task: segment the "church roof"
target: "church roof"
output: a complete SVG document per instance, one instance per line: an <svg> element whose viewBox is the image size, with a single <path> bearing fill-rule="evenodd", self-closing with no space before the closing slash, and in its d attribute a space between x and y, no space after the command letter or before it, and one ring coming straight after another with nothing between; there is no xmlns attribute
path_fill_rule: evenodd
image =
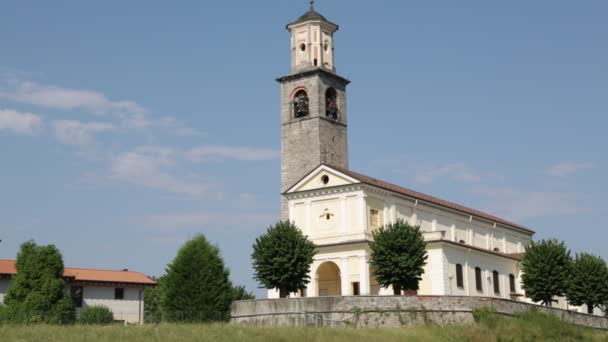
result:
<svg viewBox="0 0 608 342"><path fill-rule="evenodd" d="M156 285L156 282L150 278L139 272L124 270L104 270L92 269L70 268L65 268L63 277L71 279L69 281L84 282L107 283L118 283L144 285ZM12 276L17 274L16 264L15 260L0 260L0 275Z"/></svg>
<svg viewBox="0 0 608 342"><path fill-rule="evenodd" d="M470 215L482 218L491 221L519 229L533 234L535 232L526 227L509 221L487 213L451 202L406 188L370 177L347 169L330 165L324 165L354 179L362 183L403 195L412 198L436 205L444 207ZM304 178L317 170L315 169Z"/></svg>
<svg viewBox="0 0 608 342"><path fill-rule="evenodd" d="M287 25L290 26L296 24L298 24L304 22L316 20L320 20L325 21L335 26L339 26L335 24L334 24L328 20L326 18L311 7L309 11L304 14L295 21Z"/></svg>

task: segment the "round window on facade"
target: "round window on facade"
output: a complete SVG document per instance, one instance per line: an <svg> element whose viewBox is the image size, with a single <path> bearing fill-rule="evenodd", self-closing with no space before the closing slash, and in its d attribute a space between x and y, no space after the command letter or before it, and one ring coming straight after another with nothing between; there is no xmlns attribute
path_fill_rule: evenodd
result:
<svg viewBox="0 0 608 342"><path fill-rule="evenodd" d="M328 184L330 179L329 178L327 175L323 175L325 176L322 176L321 180L324 185L327 185Z"/></svg>
<svg viewBox="0 0 608 342"><path fill-rule="evenodd" d="M323 48L325 52L329 52L329 43L327 42L325 42Z"/></svg>
<svg viewBox="0 0 608 342"><path fill-rule="evenodd" d="M303 53L306 49L306 45L303 43L301 43L300 45L300 49Z"/></svg>

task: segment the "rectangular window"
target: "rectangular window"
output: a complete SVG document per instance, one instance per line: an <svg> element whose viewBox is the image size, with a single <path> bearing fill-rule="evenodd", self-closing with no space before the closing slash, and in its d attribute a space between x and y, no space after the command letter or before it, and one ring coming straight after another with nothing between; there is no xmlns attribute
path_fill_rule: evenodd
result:
<svg viewBox="0 0 608 342"><path fill-rule="evenodd" d="M302 298L308 297L307 296L307 288L303 288L300 290L300 294Z"/></svg>
<svg viewBox="0 0 608 342"><path fill-rule="evenodd" d="M460 288L464 288L463 273L463 269L461 264L457 264L456 267L456 277L457 287Z"/></svg>
<svg viewBox="0 0 608 342"><path fill-rule="evenodd" d="M512 274L509 275L510 291L512 293L516 293L515 278L516 277Z"/></svg>
<svg viewBox="0 0 608 342"><path fill-rule="evenodd" d="M372 228L376 228L380 227L380 219L379 210L374 209L370 209L370 227Z"/></svg>
<svg viewBox="0 0 608 342"><path fill-rule="evenodd" d="M70 289L70 294L75 308L81 308L83 303L83 287L81 286L71 286Z"/></svg>
<svg viewBox="0 0 608 342"><path fill-rule="evenodd" d="M359 296L360 294L360 283L358 282L353 282L352 285L352 294L355 296Z"/></svg>
<svg viewBox="0 0 608 342"><path fill-rule="evenodd" d="M493 271L493 285L495 294L500 295L500 287L499 278L499 274L497 271Z"/></svg>
<svg viewBox="0 0 608 342"><path fill-rule="evenodd" d="M482 279L482 273L480 268L476 266L475 271L476 287L477 291L483 292Z"/></svg>
<svg viewBox="0 0 608 342"><path fill-rule="evenodd" d="M124 298L124 288L115 288L115 300L123 300Z"/></svg>

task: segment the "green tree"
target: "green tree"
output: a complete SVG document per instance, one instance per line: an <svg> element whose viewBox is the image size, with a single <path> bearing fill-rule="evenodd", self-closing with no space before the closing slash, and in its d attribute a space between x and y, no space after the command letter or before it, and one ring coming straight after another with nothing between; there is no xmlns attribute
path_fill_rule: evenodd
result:
<svg viewBox="0 0 608 342"><path fill-rule="evenodd" d="M564 296L567 288L569 275L571 271L572 262L569 251L563 242L552 239L553 240L542 240L538 242L532 241L526 248L526 252L521 262L522 278L522 286L525 291L527 297L531 298L534 302L542 302L545 306L550 306L554 297L559 296Z"/></svg>
<svg viewBox="0 0 608 342"><path fill-rule="evenodd" d="M384 287L392 285L395 295L401 294L401 290L418 290L421 277L424 272L424 267L426 263L427 255L425 242L419 226L412 226L406 222L399 220L399 221L376 230L372 233L373 239L369 244L371 250L370 261L372 272L378 283Z"/></svg>
<svg viewBox="0 0 608 342"><path fill-rule="evenodd" d="M245 287L243 286L234 286L233 289L232 301L247 300L253 300L255 299L255 295L253 295L253 293L247 291Z"/></svg>
<svg viewBox="0 0 608 342"><path fill-rule="evenodd" d="M75 310L63 278L64 268L63 260L60 252L54 245L38 246L33 240L22 244L16 260L17 273L11 280L11 285L5 298L6 310L12 321L19 322L66 324L73 323L75 319Z"/></svg>
<svg viewBox="0 0 608 342"><path fill-rule="evenodd" d="M225 320L229 318L229 309L232 298L232 285L229 279L229 272L225 265L218 248L210 244L203 235L198 235L184 245L179 251L172 263L168 266L166 274L161 283L161 307L164 320L171 322L201 322Z"/></svg>
<svg viewBox="0 0 608 342"><path fill-rule="evenodd" d="M157 284L156 286L150 286L145 288L144 293L144 319L146 323L160 323L162 320L161 304L162 282L164 277L158 278L153 277Z"/></svg>
<svg viewBox="0 0 608 342"><path fill-rule="evenodd" d="M279 289L280 297L285 298L289 294L306 287L310 280L309 274L316 247L292 222L282 221L270 227L265 234L257 238L253 246L252 260L256 279L268 289Z"/></svg>
<svg viewBox="0 0 608 342"><path fill-rule="evenodd" d="M588 313L592 314L594 307L599 307L608 301L608 267L605 261L599 257L585 253L577 254L572 265L572 270L569 277L566 295L570 303L577 306L587 305Z"/></svg>

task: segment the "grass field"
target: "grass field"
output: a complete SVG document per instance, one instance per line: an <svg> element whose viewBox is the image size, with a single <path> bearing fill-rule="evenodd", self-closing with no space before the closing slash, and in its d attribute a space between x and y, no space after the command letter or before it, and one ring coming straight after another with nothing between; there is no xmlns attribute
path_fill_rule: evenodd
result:
<svg viewBox="0 0 608 342"><path fill-rule="evenodd" d="M415 328L385 329L356 329L348 328L340 329L318 328L256 328L221 324L209 325L187 325L169 324L138 326L88 326L78 325L65 327L36 325L32 326L0 325L0 341L175 341L261 341L265 342L284 341L288 342L301 341L472 341L488 342L495 341L608 341L608 331L585 329L566 324L555 317L533 313L522 315L513 319L506 319L493 316L483 317L478 325L445 327L430 326Z"/></svg>

